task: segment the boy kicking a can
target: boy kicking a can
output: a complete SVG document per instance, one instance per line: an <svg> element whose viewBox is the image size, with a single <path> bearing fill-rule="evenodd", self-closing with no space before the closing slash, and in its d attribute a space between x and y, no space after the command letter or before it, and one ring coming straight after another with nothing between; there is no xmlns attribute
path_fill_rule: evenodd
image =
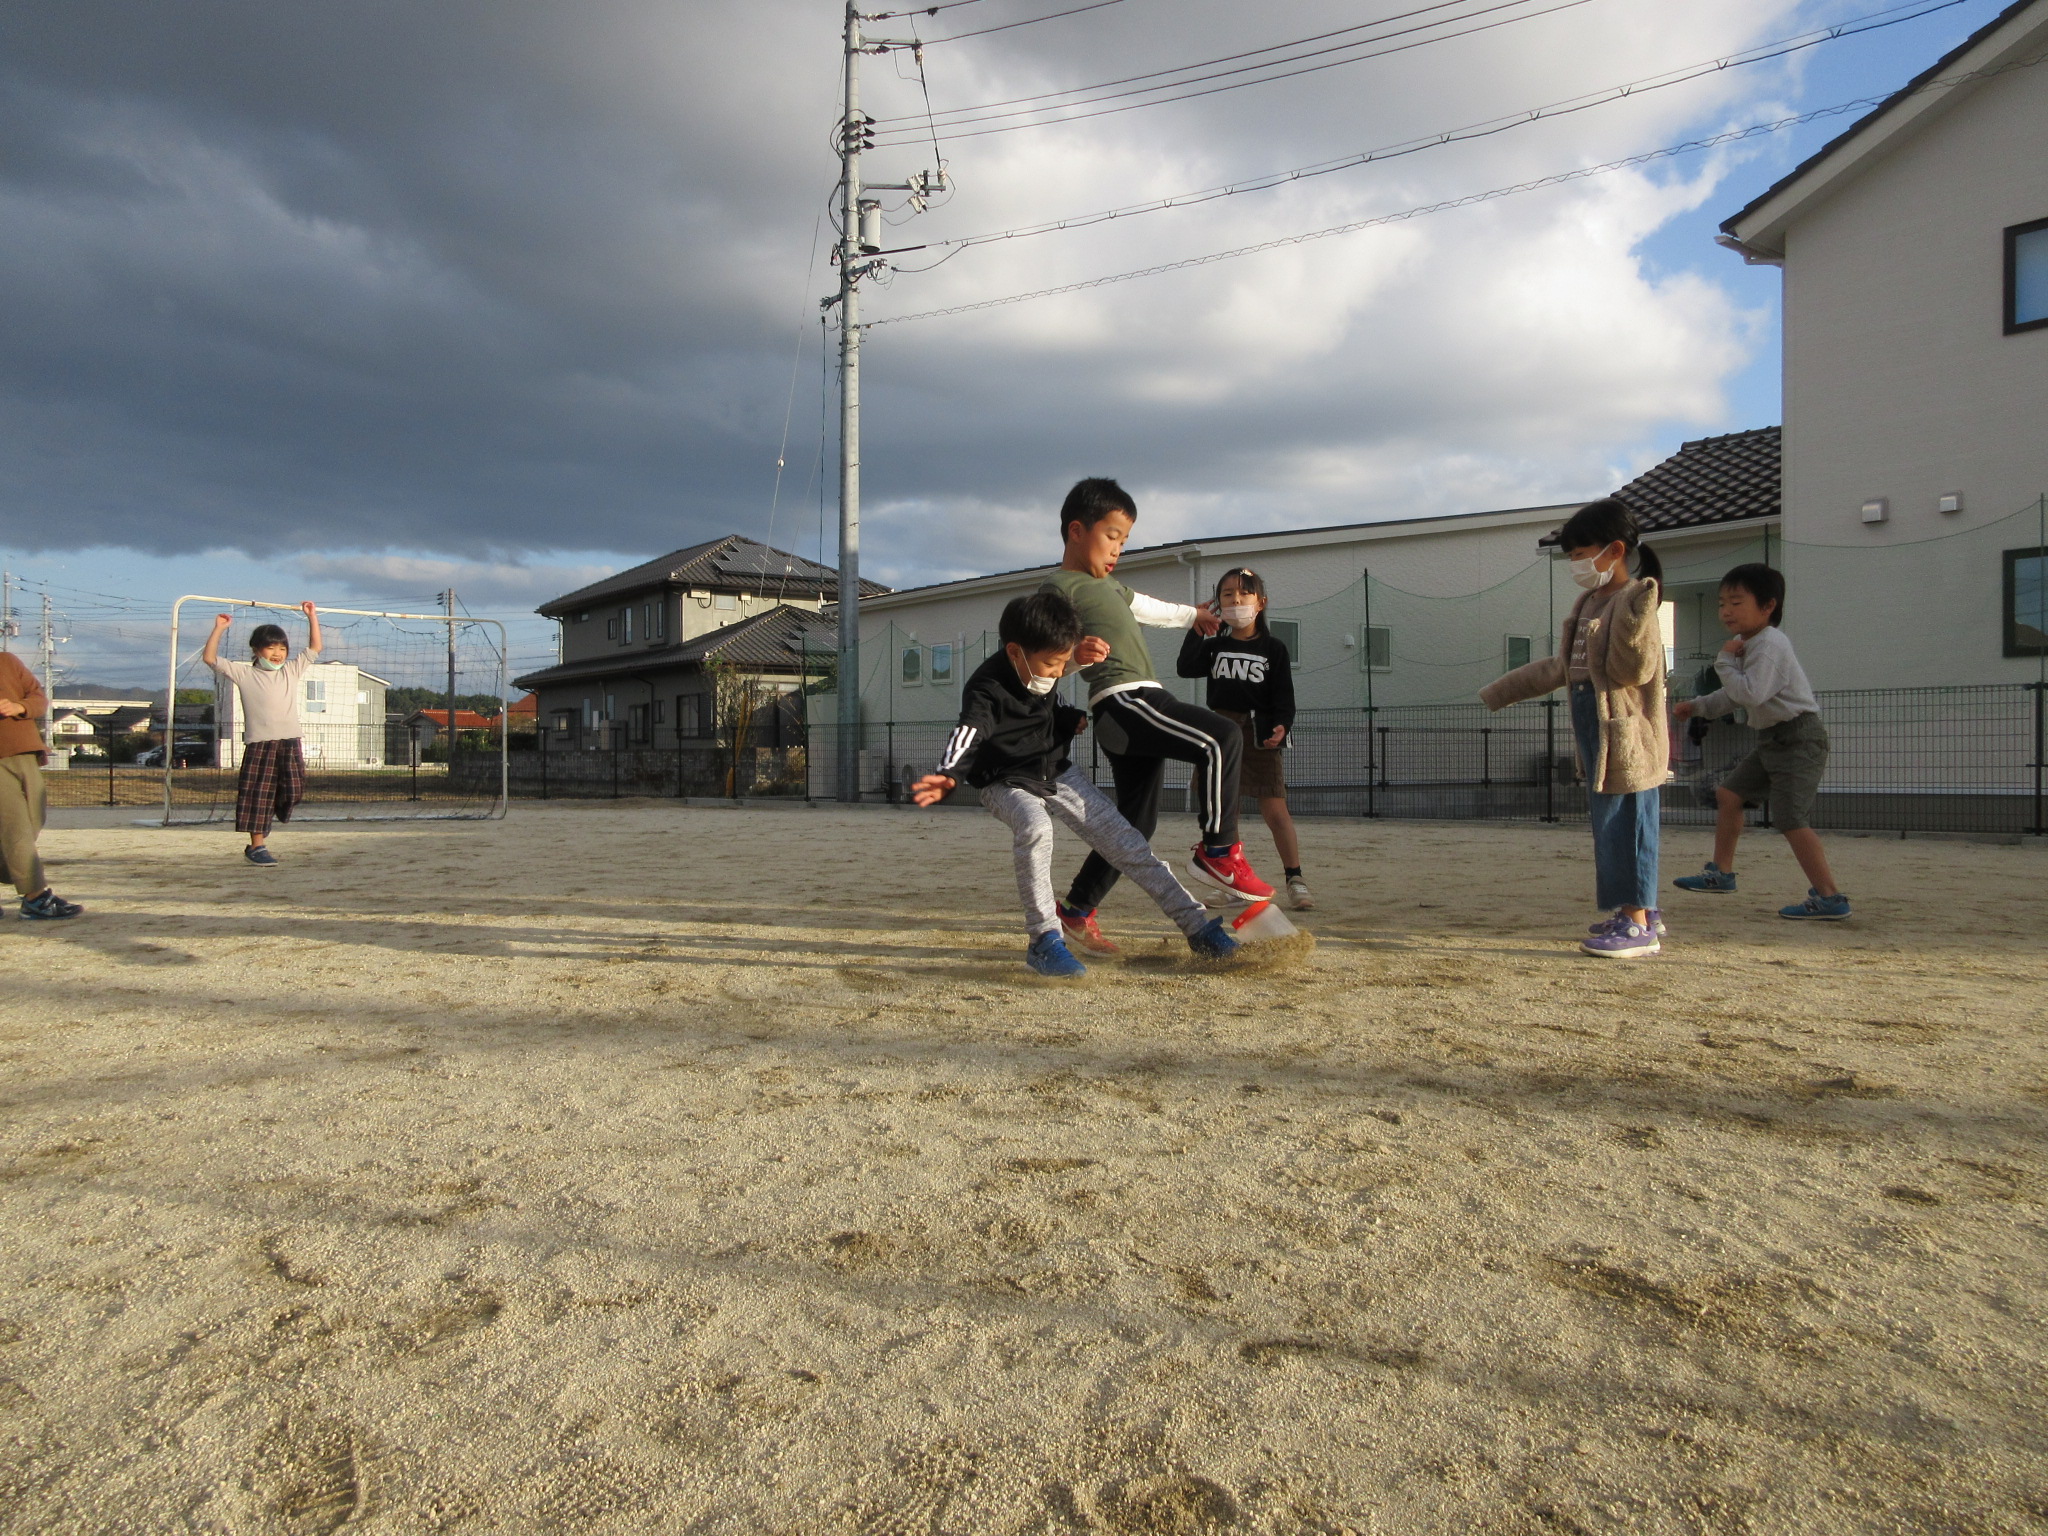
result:
<svg viewBox="0 0 2048 1536"><path fill-rule="evenodd" d="M1015 870L1030 939L1025 962L1036 974L1068 978L1086 973L1065 942L1051 877L1055 818L1080 835L1097 856L1138 883L1186 936L1190 949L1203 958L1229 959L1239 947L1220 919L1212 918L1151 849L1148 841L1070 761L1067 747L1087 722L1083 711L1058 703L1052 692L1086 643L1084 658L1105 649L1100 641L1084 642L1080 617L1072 603L1057 593L1041 592L1011 600L998 622L1003 649L988 658L964 684L960 717L937 769L911 786L914 804L932 806L965 781L979 789L983 806L1012 829Z"/></svg>
<svg viewBox="0 0 2048 1536"><path fill-rule="evenodd" d="M1736 888L1735 855L1747 806L1768 802L1771 817L1811 884L1806 899L1780 908L1781 918L1839 920L1852 916L1848 898L1840 891L1810 819L1831 746L1810 684L1781 628L1786 586L1782 573L1764 564L1737 566L1724 577L1719 592L1720 621L1732 634L1714 661L1722 687L1698 699L1676 703L1672 711L1679 720L1724 715L1743 707L1758 735L1758 746L1729 773L1718 788L1714 859L1698 874L1677 878L1676 887L1693 892L1733 892Z"/></svg>

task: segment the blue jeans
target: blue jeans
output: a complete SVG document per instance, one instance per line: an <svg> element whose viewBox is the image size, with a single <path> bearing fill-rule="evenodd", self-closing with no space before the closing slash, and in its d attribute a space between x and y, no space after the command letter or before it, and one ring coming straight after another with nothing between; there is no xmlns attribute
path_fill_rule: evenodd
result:
<svg viewBox="0 0 2048 1536"><path fill-rule="evenodd" d="M1569 690L1572 726L1581 760L1589 779L1588 803L1595 850L1597 906L1609 910L1622 907L1653 909L1657 906L1660 830L1660 791L1655 788L1622 795L1599 794L1589 783L1599 761L1600 729L1595 690L1590 683L1574 683Z"/></svg>

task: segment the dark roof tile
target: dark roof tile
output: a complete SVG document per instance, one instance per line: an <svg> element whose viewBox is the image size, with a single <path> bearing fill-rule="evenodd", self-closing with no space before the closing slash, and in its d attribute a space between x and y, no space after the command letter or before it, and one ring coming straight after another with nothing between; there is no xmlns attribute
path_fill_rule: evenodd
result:
<svg viewBox="0 0 2048 1536"><path fill-rule="evenodd" d="M1772 426L1685 442L1678 452L1611 494L1634 510L1644 533L1652 533L1778 516L1781 510L1781 427ZM1543 545L1555 544L1555 532L1538 541Z"/></svg>
<svg viewBox="0 0 2048 1536"><path fill-rule="evenodd" d="M671 552L541 604L537 611L549 617L612 598L660 587L677 586L715 590L756 592L810 598L836 594L838 581L835 569L737 534ZM879 595L892 589L863 579L862 595Z"/></svg>

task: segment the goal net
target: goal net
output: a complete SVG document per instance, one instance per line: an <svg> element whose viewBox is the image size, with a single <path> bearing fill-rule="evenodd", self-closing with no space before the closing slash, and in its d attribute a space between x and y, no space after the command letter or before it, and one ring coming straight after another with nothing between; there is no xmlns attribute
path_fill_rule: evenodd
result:
<svg viewBox="0 0 2048 1536"><path fill-rule="evenodd" d="M297 685L307 788L293 819L480 819L506 812L509 736L535 727L535 723L508 710L506 634L498 620L320 607L324 650ZM222 659L247 660L254 627L271 622L285 628L294 655L308 642L305 616L295 605L187 594L174 604L170 632L168 719L163 743L164 825L233 821L244 726L237 690L206 667L200 655L218 612L232 617L218 650ZM451 658L455 699L451 732L449 706Z"/></svg>

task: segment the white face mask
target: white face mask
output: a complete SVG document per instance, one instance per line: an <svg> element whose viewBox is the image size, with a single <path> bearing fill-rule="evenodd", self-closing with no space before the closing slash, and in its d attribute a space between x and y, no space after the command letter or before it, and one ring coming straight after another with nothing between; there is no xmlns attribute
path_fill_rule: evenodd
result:
<svg viewBox="0 0 2048 1536"><path fill-rule="evenodd" d="M1240 628L1253 624L1259 611L1255 605L1246 604L1221 607L1220 617L1233 628Z"/></svg>
<svg viewBox="0 0 2048 1536"><path fill-rule="evenodd" d="M1569 563L1572 579L1578 587L1588 590L1596 589L1603 585L1608 577L1598 569L1597 559L1583 559L1573 558Z"/></svg>
<svg viewBox="0 0 2048 1536"><path fill-rule="evenodd" d="M1024 682L1027 692L1035 696L1043 696L1052 692L1058 681L1057 677L1032 674L1025 678Z"/></svg>
<svg viewBox="0 0 2048 1536"><path fill-rule="evenodd" d="M255 664L261 669L274 671L281 670L283 664L264 657L256 657Z"/></svg>

